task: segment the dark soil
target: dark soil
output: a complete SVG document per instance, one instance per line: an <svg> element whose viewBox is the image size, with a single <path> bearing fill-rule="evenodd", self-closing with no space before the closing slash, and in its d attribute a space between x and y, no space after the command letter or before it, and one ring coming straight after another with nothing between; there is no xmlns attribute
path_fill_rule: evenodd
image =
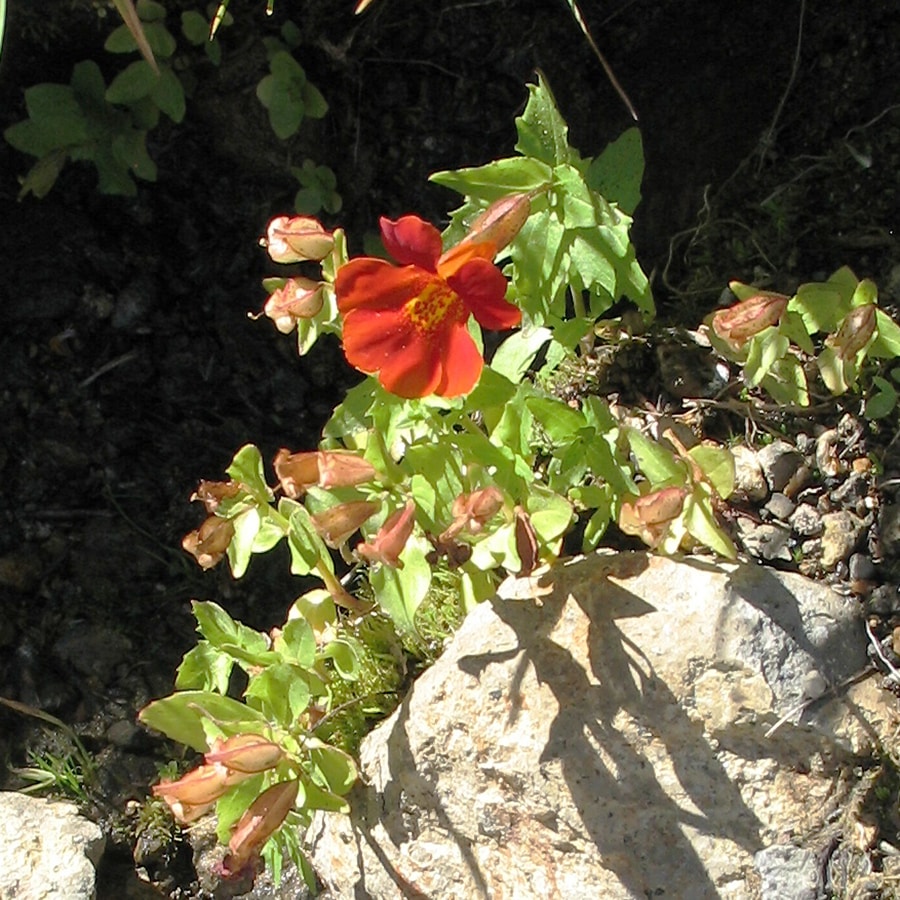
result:
<svg viewBox="0 0 900 900"><path fill-rule="evenodd" d="M142 800L167 753L132 725L137 708L172 689L173 671L194 638L189 599L214 598L238 618L263 629L278 621L302 587L288 576L285 558L254 562L246 579L234 584L222 568L203 574L180 549L180 540L201 518L188 499L199 478L220 478L238 446L252 440L269 459L279 447L310 448L343 391L356 380L333 343L323 342L306 359L266 321L247 318L266 299L259 280L274 271L257 242L271 216L290 211L296 184L287 167L308 158L334 169L344 206L327 224L346 227L356 253L379 217L413 211L441 223L459 198L427 182L428 173L509 156L535 68L542 69L570 126L570 139L585 155L596 153L633 123L563 2L515 0L434 4L405 0L377 0L365 16L353 18L351 1L277 2L275 17L265 17L263 0L235 5L236 24L222 33L223 66L196 63L197 87L182 125L163 124L150 139L160 176L130 199L100 196L93 168L70 164L46 199L15 200L29 159L0 143L0 240L4 275L0 288L0 477L0 695L52 713L77 728L100 764L103 819L117 824L110 853L130 861L127 803ZM584 16L640 115L647 161L644 195L633 232L640 260L653 280L662 321L692 325L713 306L728 279L756 280L783 291L847 264L896 296L900 291L898 168L900 164L900 11L891 0L856 0L828 7L760 0L742 4L697 0L632 0L611 5L585 1ZM67 82L73 62L94 57L109 74L121 62L101 49L114 20L88 0L11 4L0 75L3 127L24 118L23 88L41 81ZM293 12L304 38L296 55L330 103L330 113L285 144L274 136L253 91L266 69L262 41ZM0 748L7 763L20 767L42 738L21 715L0 707ZM170 18L193 3L169 2Z"/></svg>

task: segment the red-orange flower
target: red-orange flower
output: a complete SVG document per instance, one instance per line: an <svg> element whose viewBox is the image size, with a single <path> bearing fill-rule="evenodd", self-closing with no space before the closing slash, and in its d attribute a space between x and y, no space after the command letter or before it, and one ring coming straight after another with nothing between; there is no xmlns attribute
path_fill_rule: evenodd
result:
<svg viewBox="0 0 900 900"><path fill-rule="evenodd" d="M399 265L371 257L355 258L340 268L335 281L338 308L344 318L343 343L348 362L365 373L376 373L385 389L404 398L421 397L433 393L445 396L457 396L471 391L481 374L484 362L466 326L472 314L482 327L501 331L519 324L522 312L504 299L508 282L492 261L498 249L494 241L467 241L443 253L439 230L412 214L395 221L380 219L383 244Z"/></svg>

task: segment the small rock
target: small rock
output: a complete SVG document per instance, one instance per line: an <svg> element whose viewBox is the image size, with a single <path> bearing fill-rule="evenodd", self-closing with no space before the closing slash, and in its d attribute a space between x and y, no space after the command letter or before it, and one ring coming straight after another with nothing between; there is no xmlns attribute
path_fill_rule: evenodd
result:
<svg viewBox="0 0 900 900"><path fill-rule="evenodd" d="M827 429L817 438L815 454L816 466L822 474L828 477L834 477L847 471L847 463L838 456L840 441L837 429Z"/></svg>
<svg viewBox="0 0 900 900"><path fill-rule="evenodd" d="M849 577L851 581L856 581L869 582L875 579L877 572L875 565L870 556L864 553L854 553L850 556L849 563Z"/></svg>
<svg viewBox="0 0 900 900"><path fill-rule="evenodd" d="M786 522L795 509L795 503L788 497L780 492L774 492L765 505L764 509L770 513L774 519Z"/></svg>
<svg viewBox="0 0 900 900"><path fill-rule="evenodd" d="M758 559L771 560L778 559L788 561L792 559L789 547L791 533L789 529L783 526L771 524L758 524L745 517L740 517L737 522L740 542L748 554Z"/></svg>
<svg viewBox="0 0 900 900"><path fill-rule="evenodd" d="M735 465L735 491L744 496L749 500L757 502L764 500L769 492L768 487L755 451L744 445L738 445L731 449Z"/></svg>
<svg viewBox="0 0 900 900"><path fill-rule="evenodd" d="M767 848L757 853L753 859L761 877L761 900L815 900L821 893L821 878L815 855L811 850L783 844L779 844Z"/></svg>
<svg viewBox="0 0 900 900"><path fill-rule="evenodd" d="M795 448L785 441L778 440L762 448L756 455L764 476L769 487L773 491L783 491L804 463L804 458Z"/></svg>
<svg viewBox="0 0 900 900"><path fill-rule="evenodd" d="M882 557L887 560L895 560L900 559L900 503L890 503L882 506L879 516L878 529L879 550Z"/></svg>
<svg viewBox="0 0 900 900"><path fill-rule="evenodd" d="M831 500L838 505L854 508L858 502L867 496L869 488L866 477L858 473L853 473L837 488L830 493Z"/></svg>
<svg viewBox="0 0 900 900"><path fill-rule="evenodd" d="M847 511L839 511L823 515L822 552L821 562L824 568L831 571L838 563L847 559L856 547L863 534L865 525L858 517Z"/></svg>
<svg viewBox="0 0 900 900"><path fill-rule="evenodd" d="M900 589L895 585L884 584L875 587L868 599L866 608L869 613L881 616L889 616L900 613Z"/></svg>
<svg viewBox="0 0 900 900"><path fill-rule="evenodd" d="M814 507L807 503L802 503L796 507L789 519L789 523L796 534L806 537L815 537L821 534L823 528L821 515Z"/></svg>

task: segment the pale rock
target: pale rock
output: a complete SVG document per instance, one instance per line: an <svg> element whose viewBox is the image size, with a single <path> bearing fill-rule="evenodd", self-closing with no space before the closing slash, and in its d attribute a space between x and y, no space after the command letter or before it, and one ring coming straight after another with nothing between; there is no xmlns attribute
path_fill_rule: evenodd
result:
<svg viewBox="0 0 900 900"><path fill-rule="evenodd" d="M105 839L100 828L80 815L74 804L38 798L15 792L1 792L0 797L0 897L18 900L92 900L95 896L95 869L105 849Z"/></svg>
<svg viewBox="0 0 900 900"><path fill-rule="evenodd" d="M675 561L642 553L603 553L553 569L554 590L543 602L494 600L480 605L469 615L439 661L420 677L398 710L364 740L361 755L363 779L350 795L352 815L320 814L311 830L313 864L334 897L524 900L669 897L761 900L763 883L774 884L773 856L757 855L786 840L817 853L825 824L847 805L852 767L894 724L873 678L848 684L866 665L865 642L857 604L803 577L748 564L720 565L708 560ZM782 886L800 895L809 883L803 855L803 884ZM817 703L801 705L824 690Z"/></svg>
<svg viewBox="0 0 900 900"><path fill-rule="evenodd" d="M865 523L856 516L844 510L831 513L827 513L822 516L823 532L821 536L822 548L821 564L827 570L833 569L838 563L847 560L861 539L865 529Z"/></svg>
<svg viewBox="0 0 900 900"><path fill-rule="evenodd" d="M756 453L752 448L739 444L732 448L735 467L735 491L749 500L757 502L764 500L768 495L769 489Z"/></svg>

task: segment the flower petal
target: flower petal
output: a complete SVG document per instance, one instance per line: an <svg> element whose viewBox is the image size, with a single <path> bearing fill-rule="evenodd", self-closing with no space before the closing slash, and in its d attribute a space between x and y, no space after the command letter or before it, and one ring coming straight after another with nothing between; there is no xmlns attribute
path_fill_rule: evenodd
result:
<svg viewBox="0 0 900 900"><path fill-rule="evenodd" d="M345 318L343 340L345 354L350 364L364 372L379 372L379 380L388 391L407 398L424 396L432 392L439 379L439 350L429 341L424 339L402 311L355 309Z"/></svg>
<svg viewBox="0 0 900 900"><path fill-rule="evenodd" d="M482 241L464 241L448 249L441 257L438 262L438 274L447 281L456 274L462 266L474 259L481 259L492 262L497 252L496 244L491 241Z"/></svg>
<svg viewBox="0 0 900 900"><path fill-rule="evenodd" d="M476 384L482 372L484 360L464 323L448 329L441 339L442 354L440 380L433 390L438 395L452 397L468 394Z"/></svg>
<svg viewBox="0 0 900 900"><path fill-rule="evenodd" d="M380 222L383 243L387 251L395 260L403 265L416 265L430 272L435 272L437 263L442 251L442 242L440 233L434 226L414 215L406 215L395 221L381 217Z"/></svg>
<svg viewBox="0 0 900 900"><path fill-rule="evenodd" d="M372 310L398 310L421 292L433 276L419 268L411 266L397 268L386 261L369 257L359 257L348 262L338 270L335 281L338 309L343 315L362 307Z"/></svg>
<svg viewBox="0 0 900 900"><path fill-rule="evenodd" d="M484 259L472 259L463 265L455 274L448 278L448 283L459 296L481 326L493 330L504 330L518 325L521 320L521 311L516 307L505 300L507 282L501 271L491 263Z"/></svg>

